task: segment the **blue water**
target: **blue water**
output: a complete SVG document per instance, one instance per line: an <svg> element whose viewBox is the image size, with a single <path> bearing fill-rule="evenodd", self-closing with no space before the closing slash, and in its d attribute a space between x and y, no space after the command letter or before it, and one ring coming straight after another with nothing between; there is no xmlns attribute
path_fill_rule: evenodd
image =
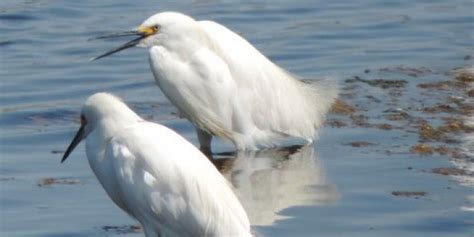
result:
<svg viewBox="0 0 474 237"><path fill-rule="evenodd" d="M213 19L241 34L271 59L286 69L304 78L330 77L340 82L364 71L400 65L411 67L427 67L438 73L423 80L431 81L438 79L451 69L473 63L467 58L474 53L474 2L467 0L441 1L270 1L182 1L100 1L4 0L0 3L0 202L0 233L4 236L138 236L142 234L105 230L104 226L128 226L136 223L111 203L88 167L82 145L63 165L58 164L61 156L54 151L64 151L78 125L79 112L84 99L95 92L108 91L120 96L145 118L170 126L196 144L193 127L176 116L176 111L154 84L145 49L132 49L95 62L87 60L123 42L119 41L87 40L100 34L126 30L136 27L148 16L158 11L175 10L191 15L197 19ZM290 196L288 203L279 204L269 196L276 204L268 206L248 201L249 213L276 211L281 218L275 221L273 216L255 216L254 227L259 234L268 236L472 236L472 213L459 211L459 207L466 202L464 198L471 190L445 177L426 173L420 170L450 164L447 160L437 157L425 159L413 158L405 153L387 157L384 152L360 153L343 144L352 140L371 139L380 144L388 144L401 135L396 130L384 135L372 130L324 128L314 152L302 151L291 162L274 164L274 154L249 154L239 158L257 168L261 162L263 179L269 183L268 172L282 178L281 183L263 184L260 188L271 187ZM423 190L433 194L421 199L393 197L389 192L400 189ZM43 187L36 185L48 177L81 181L79 185L60 184ZM215 146L222 152L233 148L219 140ZM417 140L409 136L395 141L405 144ZM406 169L407 165L421 171L415 172ZM291 175L306 174L298 180ZM373 89L369 94L381 93ZM412 90L408 95L417 96ZM311 190L305 194L304 187Z"/></svg>

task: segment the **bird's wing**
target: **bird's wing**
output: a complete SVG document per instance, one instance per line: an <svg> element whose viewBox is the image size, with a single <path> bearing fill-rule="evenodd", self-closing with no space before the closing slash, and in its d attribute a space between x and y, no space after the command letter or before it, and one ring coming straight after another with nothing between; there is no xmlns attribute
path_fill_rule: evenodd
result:
<svg viewBox="0 0 474 237"><path fill-rule="evenodd" d="M228 99L235 97L236 90L237 88L232 78L226 63L212 51L207 48L203 47L189 57L189 59L194 68L193 72L197 74L195 78L199 78L202 80L196 80L191 93L194 100L188 100L192 103L199 100L200 102L191 107L197 108L197 111L193 114L194 118L198 125L202 125L201 129L208 130L212 134L231 139L230 128L232 125L232 100Z"/></svg>
<svg viewBox="0 0 474 237"><path fill-rule="evenodd" d="M182 114L191 121L199 128L215 135L226 138L231 138L230 130L232 122L232 110L229 98L234 97L236 87L225 62L207 47L201 47L189 55L184 58L174 56L174 53L169 51L162 47L154 47L150 49L151 64L153 70L158 69L155 75L158 78L157 83L165 94L173 104L177 106Z"/></svg>
<svg viewBox="0 0 474 237"><path fill-rule="evenodd" d="M320 84L313 86L303 83L287 72L273 63L258 51L254 46L238 35L220 24L210 21L199 21L198 23L209 36L213 50L226 63L235 82L239 88L238 92L243 94L236 97L243 110L247 110L255 126L262 130L269 131L273 130L277 132L294 136L312 137L322 121L323 117L337 94L333 87Z"/></svg>
<svg viewBox="0 0 474 237"><path fill-rule="evenodd" d="M170 129L160 125L144 122L127 129L114 137L110 142L108 158L115 159L115 170L123 200L139 221L145 220L162 231L183 236L202 236L219 233L223 234L227 231L241 231L249 228L248 217L226 181L202 153L190 143Z"/></svg>

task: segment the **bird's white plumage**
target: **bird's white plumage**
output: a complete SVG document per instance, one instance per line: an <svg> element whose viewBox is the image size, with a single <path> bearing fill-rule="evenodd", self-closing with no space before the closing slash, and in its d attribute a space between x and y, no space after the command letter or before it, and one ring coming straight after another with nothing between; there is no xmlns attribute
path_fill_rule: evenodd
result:
<svg viewBox="0 0 474 237"><path fill-rule="evenodd" d="M209 160L193 145L171 130L163 126L143 120L118 99L109 94L100 93L90 97L85 104L82 112L88 124L86 128L88 135L86 142L86 148L89 164L103 187L114 202L130 215L136 218L142 225L147 236L250 236L250 227L247 215L227 182Z"/></svg>
<svg viewBox="0 0 474 237"><path fill-rule="evenodd" d="M157 33L142 40L140 46L149 47L150 64L157 83L163 92L185 117L193 123L198 129L230 140L240 149L253 149L264 146L272 146L280 139L288 136L304 138L311 141L322 122L325 114L337 95L337 88L325 82L316 82L311 85L302 82L270 61L243 38L220 24L210 21L197 21L183 14L171 12L157 13L145 21L142 26L147 27L160 26Z"/></svg>

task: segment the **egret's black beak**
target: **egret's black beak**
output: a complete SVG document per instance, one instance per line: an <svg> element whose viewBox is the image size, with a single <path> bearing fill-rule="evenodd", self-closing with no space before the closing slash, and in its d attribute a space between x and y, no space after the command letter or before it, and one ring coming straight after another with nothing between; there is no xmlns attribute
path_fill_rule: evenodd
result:
<svg viewBox="0 0 474 237"><path fill-rule="evenodd" d="M90 59L90 61L94 61L107 56L111 55L115 53L134 46L138 44L141 40L149 36L154 34L158 31L158 27L150 27L140 26L137 30L118 33L100 36L92 39L100 39L113 38L138 35L139 37L136 38L120 46L94 58Z"/></svg>
<svg viewBox="0 0 474 237"><path fill-rule="evenodd" d="M101 36L96 38L96 39L100 39L118 37L133 35L138 35L140 36L122 45L103 54L93 58L89 61L94 61L101 58L111 55L115 53L134 46L138 44L141 40L147 37L147 35L143 34L141 34L137 31L133 34L131 32L127 32L109 35Z"/></svg>
<svg viewBox="0 0 474 237"><path fill-rule="evenodd" d="M120 32L103 35L89 39L89 41L93 40L102 39L115 38L129 36L143 35L136 30L133 30L131 31Z"/></svg>
<svg viewBox="0 0 474 237"><path fill-rule="evenodd" d="M72 141L68 147L61 160L61 164L62 163L67 159L70 154L79 143L84 139L85 135L85 123L82 123L80 128L77 132Z"/></svg>

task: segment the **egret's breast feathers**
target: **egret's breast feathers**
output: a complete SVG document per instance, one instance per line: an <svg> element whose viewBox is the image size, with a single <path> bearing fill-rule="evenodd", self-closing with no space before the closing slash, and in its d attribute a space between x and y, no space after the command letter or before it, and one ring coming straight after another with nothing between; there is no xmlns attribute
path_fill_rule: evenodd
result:
<svg viewBox="0 0 474 237"><path fill-rule="evenodd" d="M169 100L179 109L181 113L198 127L215 135L225 138L231 139L232 110L229 98L234 97L236 88L225 63L207 48L203 48L193 53L185 59L173 56L173 52L161 47L154 47L150 49L150 56L153 72L158 85Z"/></svg>

